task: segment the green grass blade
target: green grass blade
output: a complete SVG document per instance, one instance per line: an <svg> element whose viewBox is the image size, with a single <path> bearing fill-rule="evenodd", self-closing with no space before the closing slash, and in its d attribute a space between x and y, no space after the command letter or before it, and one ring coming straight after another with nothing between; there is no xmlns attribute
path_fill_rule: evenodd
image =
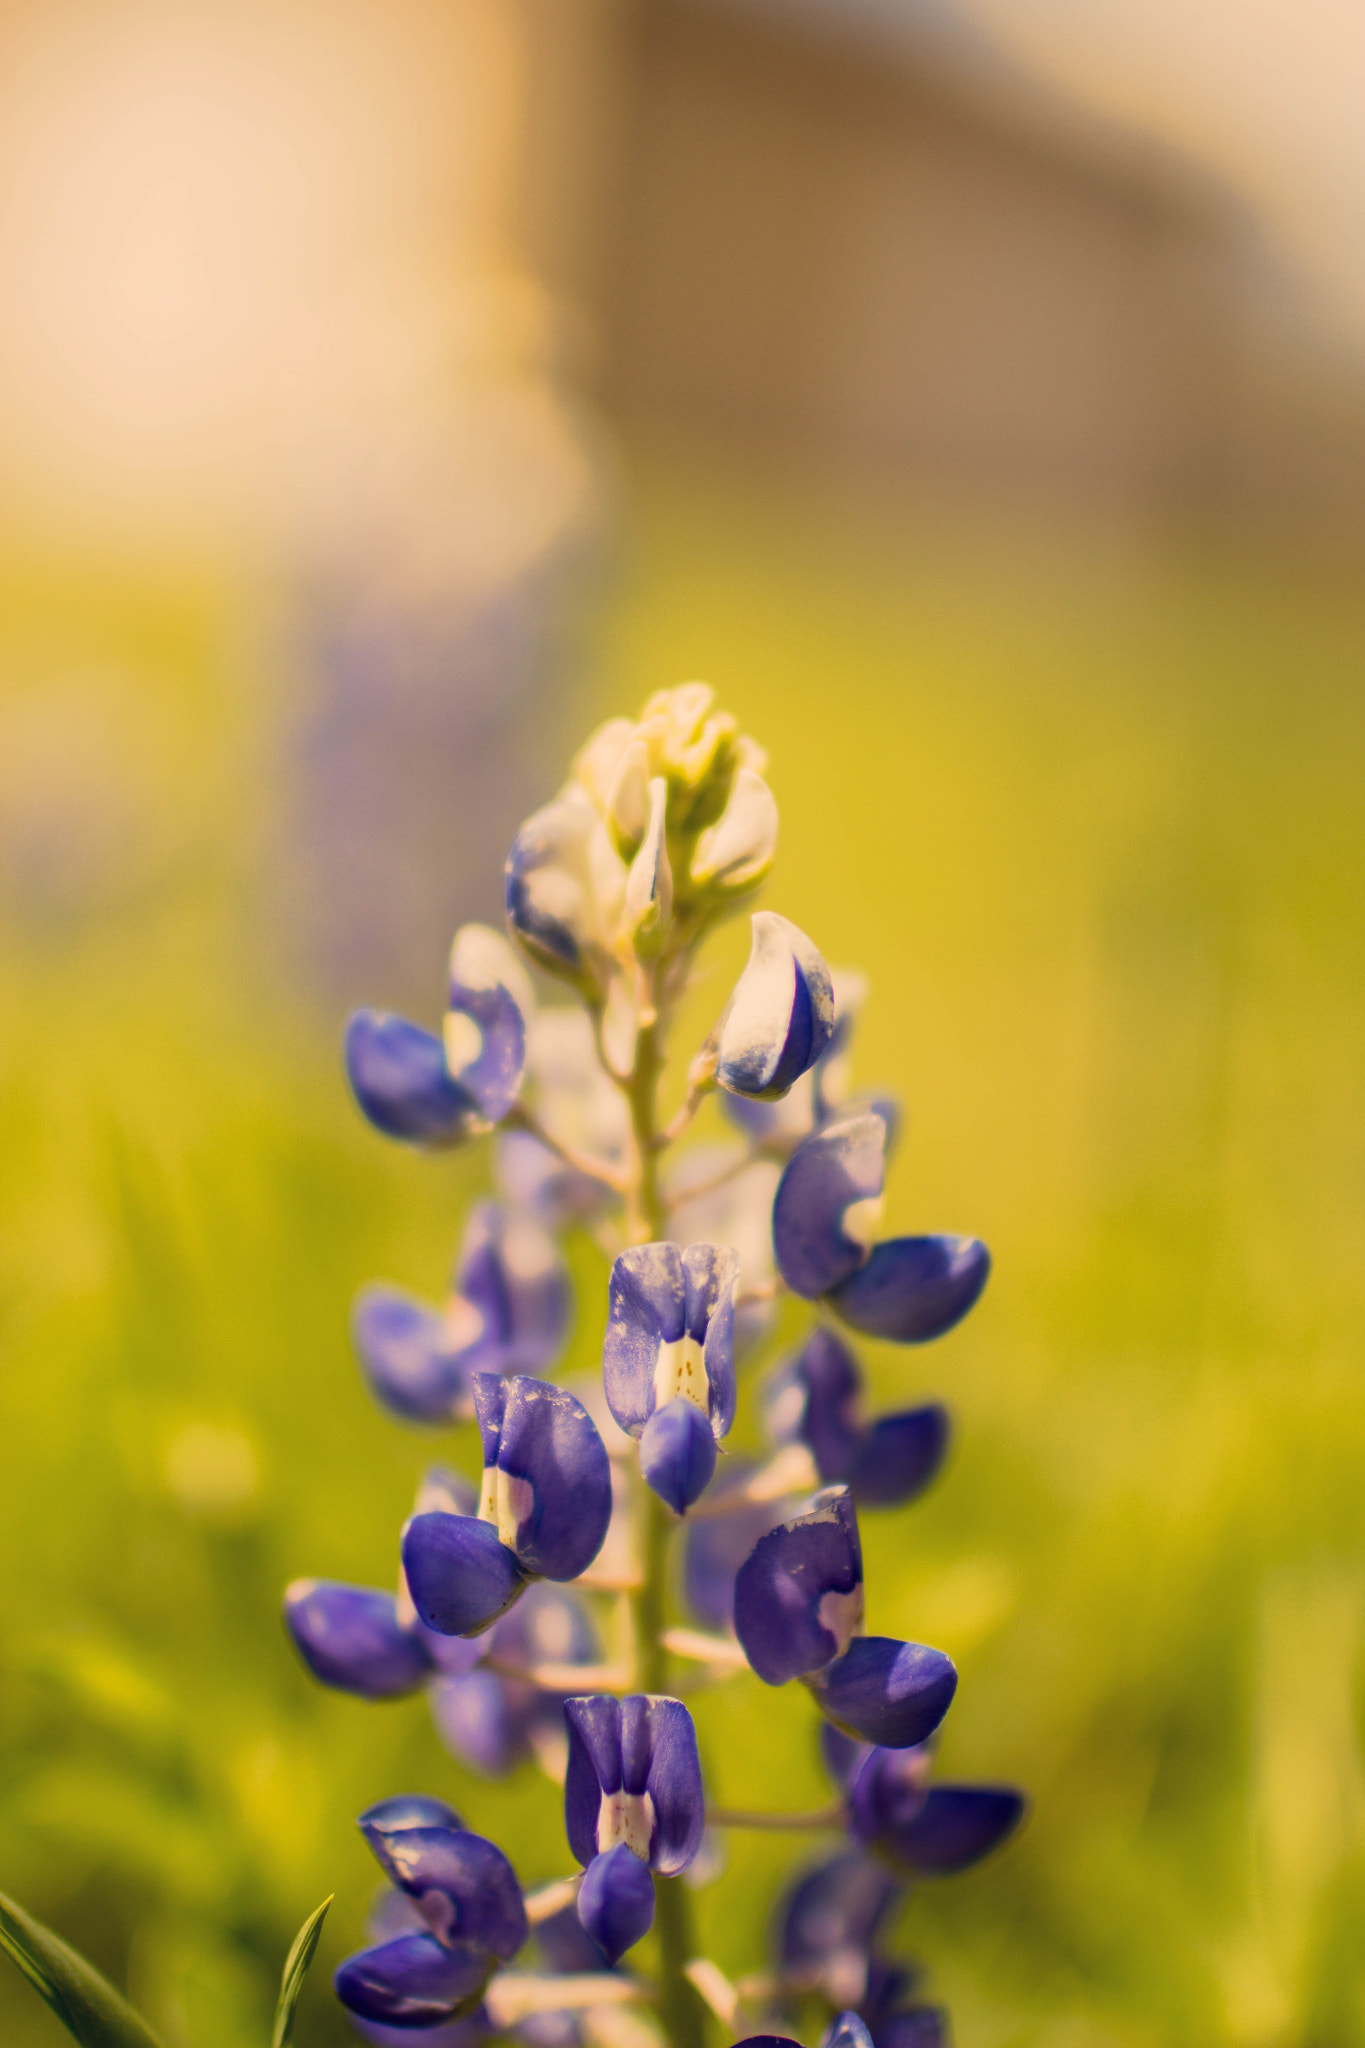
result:
<svg viewBox="0 0 1365 2048"><path fill-rule="evenodd" d="M160 2048L158 2038L106 1979L56 1935L0 1893L0 1945L82 2048Z"/></svg>
<svg viewBox="0 0 1365 2048"><path fill-rule="evenodd" d="M330 1895L313 1912L301 1927L292 1945L284 1966L272 2037L272 2048L287 2048L292 2036L295 2012L305 1978L314 1956L324 1920L334 1895Z"/></svg>

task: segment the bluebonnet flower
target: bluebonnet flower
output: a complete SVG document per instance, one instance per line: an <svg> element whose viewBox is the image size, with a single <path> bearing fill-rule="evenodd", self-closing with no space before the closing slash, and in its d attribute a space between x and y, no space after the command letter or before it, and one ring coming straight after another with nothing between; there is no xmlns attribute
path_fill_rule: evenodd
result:
<svg viewBox="0 0 1365 2048"><path fill-rule="evenodd" d="M849 1831L890 1869L909 1878L957 1874L982 1860L1014 1833L1024 1816L1027 1801L1015 1787L981 1784L931 1784L932 1750L926 1745L897 1750L847 1742L827 1730L821 1744L831 1773L844 1791Z"/></svg>
<svg viewBox="0 0 1365 2048"><path fill-rule="evenodd" d="M342 2004L365 2020L420 2029L458 2018L475 2006L497 1964L510 1958L525 1941L528 1930L522 1894L510 1862L494 1844L463 1828L458 1815L441 1801L416 1796L385 1801L361 1814L358 1825L392 1883L418 1906L424 1930L407 1932L351 1956L337 1970L334 1982Z"/></svg>
<svg viewBox="0 0 1365 2048"><path fill-rule="evenodd" d="M704 1800L695 1733L690 1714L679 1700L649 1695L632 1695L620 1700L604 1696L569 1699L564 1707L569 1730L569 1756L565 1787L565 1823L570 1849L585 1869L576 1907L581 1923L613 1962L649 1930L655 1905L649 1871L675 1877L695 1859L704 1829Z"/></svg>
<svg viewBox="0 0 1365 2048"><path fill-rule="evenodd" d="M525 975L505 939L486 927L468 926L458 934L452 948L448 1009L441 1039L399 1016L370 1009L355 1012L345 1033L345 1064L355 1097L368 1119L387 1135L424 1146L456 1144L502 1120L517 1099L524 1067L528 990Z"/></svg>
<svg viewBox="0 0 1365 2048"><path fill-rule="evenodd" d="M861 1411L861 1377L854 1354L830 1330L817 1326L798 1353L770 1378L767 1403L768 1423L778 1442L800 1440L811 1449L822 1482L847 1482L858 1507L900 1505L912 1499L928 1485L940 1468L948 1444L949 1418L945 1407L933 1402L864 1422Z"/></svg>
<svg viewBox="0 0 1365 2048"><path fill-rule="evenodd" d="M784 1160L809 1133L840 1114L853 1114L848 1087L850 1049L858 1015L867 993L867 978L854 970L830 968L835 1024L825 1047L806 1074L798 1078L783 1098L767 1101L727 1093L720 1104L727 1118L742 1130L762 1153ZM894 1110L886 1103L885 1115L894 1122Z"/></svg>
<svg viewBox="0 0 1365 2048"><path fill-rule="evenodd" d="M788 920L773 912L757 912L751 918L751 954L715 1032L715 1077L721 1087L734 1095L772 1101L780 1097L817 1061L829 1044L834 1028L834 999L829 970L814 944Z"/></svg>
<svg viewBox="0 0 1365 2048"><path fill-rule="evenodd" d="M479 1373L473 1379L473 1397L483 1445L484 1472L478 1517L420 1512L407 1523L402 1538L403 1567L417 1612L428 1627L442 1634L472 1636L490 1627L535 1577L569 1581L586 1569L602 1546L611 1516L611 1481L606 1451L587 1411L566 1391L522 1375L503 1380Z"/></svg>
<svg viewBox="0 0 1365 2048"><path fill-rule="evenodd" d="M685 1536L683 1590L688 1607L702 1624L712 1629L729 1631L733 1627L735 1578L761 1536L784 1521L791 1509L785 1500L750 1501L722 1512L727 1494L743 1493L761 1467L751 1459L731 1458L722 1478L717 1479L708 1503L718 1510L704 1517L690 1517Z"/></svg>
<svg viewBox="0 0 1365 2048"><path fill-rule="evenodd" d="M989 1254L977 1239L941 1235L905 1237L876 1242L875 1233L880 1220L887 1125L883 1115L868 1112L824 1127L803 1142L789 1160L775 1198L773 1216L774 1248L779 1269L791 1290L809 1299L826 1297L845 1322L868 1334L904 1342L922 1342L943 1334L966 1314L980 1295L989 1271Z"/></svg>
<svg viewBox="0 0 1365 2048"><path fill-rule="evenodd" d="M819 1992L835 2009L859 2005L867 1993L871 1947L903 1892L894 1877L856 1849L845 1849L799 1876L779 1904L775 1925L777 1960L781 1981L801 1991Z"/></svg>
<svg viewBox="0 0 1365 2048"><path fill-rule="evenodd" d="M439 1642L457 1644L503 1668L494 1669L482 1661L449 1675L438 1674L431 1684L430 1703L434 1722L445 1745L472 1768L490 1777L503 1776L528 1757L538 1761L557 1781L562 1779L566 1753L563 1698L584 1691L583 1679L548 1685L509 1673L556 1666L591 1666L601 1655L597 1633L581 1600L573 1593L548 1581L533 1584L484 1638L435 1638Z"/></svg>
<svg viewBox="0 0 1365 2048"><path fill-rule="evenodd" d="M471 1212L450 1294L442 1309L432 1308L399 1289L376 1283L361 1291L352 1314L352 1336L370 1388L382 1405L406 1420L440 1426L467 1419L473 1412L472 1381L474 1373L541 1374L553 1364L567 1337L572 1301L568 1271L554 1241L536 1217L486 1201Z"/></svg>
<svg viewBox="0 0 1365 2048"><path fill-rule="evenodd" d="M923 1741L944 1717L956 1687L956 1670L944 1653L919 1645L862 1635L864 1603L861 1549L852 1499L846 1486L831 1486L816 1494L804 1511L760 1539L736 1578L734 1612L736 1633L752 1668L770 1685L803 1678L827 1718L863 1739L901 1748Z"/></svg>
<svg viewBox="0 0 1365 2048"><path fill-rule="evenodd" d="M485 1647L437 1636L426 1630L417 1616L404 1581L396 1593L334 1581L302 1577L285 1588L284 1615L286 1627L307 1667L323 1684L370 1699L394 1698L419 1688L438 1671L456 1673L468 1669ZM473 1509L476 1496L464 1480L444 1467L432 1467L419 1485L414 1512L465 1513Z"/></svg>
<svg viewBox="0 0 1365 2048"><path fill-rule="evenodd" d="M716 1442L728 1432L735 1408L734 1312L739 1260L733 1249L695 1243L684 1250L671 1241L631 1247L614 1261L602 1363L607 1402L619 1427L639 1440L641 1469L649 1484L680 1514L701 1494L714 1472Z"/></svg>

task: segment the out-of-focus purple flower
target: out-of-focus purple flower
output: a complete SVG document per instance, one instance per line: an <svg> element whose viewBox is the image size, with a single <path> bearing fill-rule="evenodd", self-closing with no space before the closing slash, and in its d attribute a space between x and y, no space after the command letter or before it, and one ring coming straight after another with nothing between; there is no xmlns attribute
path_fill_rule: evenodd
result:
<svg viewBox="0 0 1365 2048"><path fill-rule="evenodd" d="M396 1596L381 1590L316 1579L292 1581L283 1595L286 1627L309 1670L323 1684L373 1699L393 1698L416 1689L430 1677L432 1666L423 1644L399 1622Z"/></svg>
<svg viewBox="0 0 1365 2048"><path fill-rule="evenodd" d="M346 1070L357 1103L369 1121L386 1135L428 1148L455 1145L489 1127L474 1097L450 1073L442 1040L402 1017L365 1008L351 1015L343 1041Z"/></svg>
<svg viewBox="0 0 1365 2048"><path fill-rule="evenodd" d="M829 970L814 944L788 920L774 912L757 912L751 918L751 954L717 1029L715 1075L720 1087L735 1095L771 1101L780 1098L819 1058L828 1045L834 1028L834 1002Z"/></svg>
<svg viewBox="0 0 1365 2048"><path fill-rule="evenodd" d="M858 2008L876 2048L949 2048L949 2023L946 2011L913 1998L917 1973L873 1955L870 1962L867 1991Z"/></svg>
<svg viewBox="0 0 1365 2048"><path fill-rule="evenodd" d="M461 928L453 942L449 964L448 1007L442 1032L448 1070L475 1100L488 1123L497 1123L509 1112L520 1091L525 1068L527 1024L534 1003L528 977L505 936L477 923Z"/></svg>
<svg viewBox="0 0 1365 2048"><path fill-rule="evenodd" d="M371 1390L383 1405L406 1420L442 1426L468 1418L473 1410L472 1377L480 1372L540 1374L552 1364L567 1336L572 1303L570 1280L560 1252L544 1226L532 1215L487 1202L477 1205L469 1218L449 1297L439 1311L386 1284L369 1286L358 1296L352 1319L353 1340Z"/></svg>
<svg viewBox="0 0 1365 2048"><path fill-rule="evenodd" d="M846 1731L892 1748L922 1742L944 1717L957 1683L952 1660L929 1647L862 1635L863 1595L861 1550L852 1499L846 1486L833 1486L816 1494L803 1512L762 1537L736 1577L734 1612L736 1634L753 1669L770 1685L803 1678L826 1716Z"/></svg>
<svg viewBox="0 0 1365 2048"><path fill-rule="evenodd" d="M550 1688L483 1667L436 1680L431 1689L431 1712L444 1743L464 1762L487 1776L502 1776L531 1755L550 1766L563 1759L566 1748L562 1700L571 1692L582 1692L581 1684ZM601 1655L597 1636L583 1603L571 1592L545 1581L529 1587L523 1597L496 1623L487 1642L487 1654L506 1667L525 1670L544 1665L590 1665Z"/></svg>
<svg viewBox="0 0 1365 2048"><path fill-rule="evenodd" d="M727 1247L694 1244L683 1250L671 1241L629 1248L616 1259L612 1268L603 1362L606 1397L617 1425L640 1440L641 1468L648 1482L680 1513L698 1497L714 1471L714 1442L727 1434L735 1410L734 1310L739 1258ZM692 1408L705 1426L700 1431L684 1409Z"/></svg>
<svg viewBox="0 0 1365 2048"><path fill-rule="evenodd" d="M508 1960L526 1939L527 1923L520 1889L510 1862L494 1844L463 1828L453 1811L438 1801L411 1796L385 1801L360 1815L359 1826L390 1881L416 1906L423 1924L351 1956L339 1968L333 1981L341 2002L362 2019L388 2026L426 2028L459 2019L472 2011L497 1963Z"/></svg>
<svg viewBox="0 0 1365 2048"><path fill-rule="evenodd" d="M598 1055L591 1018L577 1006L540 1009L529 1022L527 1065L536 1114L542 1126L554 1139L615 1170L624 1163L630 1144L630 1112L624 1096L604 1070ZM532 1210L553 1229L597 1217L620 1199L609 1184L571 1167L529 1132L503 1131L498 1137L497 1168L501 1185L515 1204Z"/></svg>
<svg viewBox="0 0 1365 2048"><path fill-rule="evenodd" d="M928 1485L942 1464L950 1430L947 1410L938 1404L928 1404L864 1422L861 1411L861 1375L852 1352L828 1329L817 1326L801 1349L769 1382L767 1406L769 1425L778 1442L801 1441L809 1446L823 1482L847 1482L858 1507L899 1505L912 1499Z"/></svg>
<svg viewBox="0 0 1365 2048"><path fill-rule="evenodd" d="M438 1425L466 1419L472 1411L471 1377L475 1371L541 1372L554 1360L567 1332L571 1294L564 1263L548 1234L534 1218L485 1202L471 1214L451 1296L439 1312L392 1287L375 1285L361 1291L353 1315L353 1337L371 1389L382 1404L405 1419Z"/></svg>
<svg viewBox="0 0 1365 2048"><path fill-rule="evenodd" d="M568 1699L564 1707L569 1730L569 1756L565 1787L565 1822L570 1848L586 1870L577 1905L581 1923L613 1962L647 1930L653 1917L653 1894L644 1892L650 1870L675 1877L696 1857L704 1827L704 1801L695 1732L689 1712L679 1700L634 1694L620 1700L604 1696Z"/></svg>
<svg viewBox="0 0 1365 2048"><path fill-rule="evenodd" d="M799 1990L820 1992L837 2009L858 2006L866 1994L872 1945L903 1889L896 1879L857 1849L847 1849L804 1873L779 1902L775 1927L777 1958L782 1980Z"/></svg>
<svg viewBox="0 0 1365 2048"><path fill-rule="evenodd" d="M847 1787L850 1831L892 1868L914 1877L956 1874L983 1859L1011 1835L1023 1819L1026 1803L1018 1789L1002 1785L928 1784L930 1757L926 1750L899 1751L874 1747L860 1762Z"/></svg>
<svg viewBox="0 0 1365 2048"><path fill-rule="evenodd" d="M535 1577L571 1581L593 1561L605 1538L611 1514L611 1481L606 1451L587 1411L564 1390L521 1375L504 1380L479 1373L472 1382L483 1447L484 1475L477 1518L438 1512L414 1515L402 1534L403 1565L412 1598L424 1625L444 1635L473 1636L493 1624Z"/></svg>
<svg viewBox="0 0 1365 2048"><path fill-rule="evenodd" d="M795 1150L779 1182L773 1210L774 1249L780 1272L793 1291L811 1300L825 1295L844 1320L865 1333L904 1342L923 1342L945 1333L970 1310L981 1293L989 1271L989 1254L977 1239L948 1236L907 1237L875 1242L881 1214L888 1123L882 1115L872 1112L824 1126Z"/></svg>
<svg viewBox="0 0 1365 2048"><path fill-rule="evenodd" d="M786 1518L791 1504L781 1500L756 1502L688 1521L684 1551L684 1592L688 1606L703 1625L717 1630L733 1628L735 1577L760 1538ZM718 1506L725 1494L746 1486L759 1467L753 1460L731 1458L710 1499Z"/></svg>

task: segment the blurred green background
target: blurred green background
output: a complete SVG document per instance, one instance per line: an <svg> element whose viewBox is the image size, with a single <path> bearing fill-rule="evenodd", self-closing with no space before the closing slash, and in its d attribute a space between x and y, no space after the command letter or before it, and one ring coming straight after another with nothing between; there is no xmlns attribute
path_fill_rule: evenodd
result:
<svg viewBox="0 0 1365 2048"><path fill-rule="evenodd" d="M549 793L580 733L660 686L703 675L769 749L783 838L767 900L872 979L856 1077L894 1086L910 1110L889 1193L891 1226L977 1231L997 1262L982 1308L926 1351L867 1347L879 1395L946 1398L958 1425L947 1474L921 1505L865 1521L871 1627L940 1644L963 1671L942 1754L954 1774L1018 1779L1036 1802L1029 1829L991 1865L912 1899L900 1943L925 1961L965 2048L1344 2043L1365 2037L1365 1583L1362 1313L1365 1309L1365 600L1345 572L1065 525L935 524L658 450L634 460L623 565L580 631L578 675L522 734L532 794ZM278 1625L280 1587L299 1572L386 1583L416 1476L432 1451L472 1466L468 1442L423 1439L375 1416L347 1347L350 1296L378 1274L435 1293L488 1157L414 1158L371 1134L343 1092L336 1013L308 989L271 910L288 769L277 683L223 583L113 577L36 556L9 560L0 585L7 860L4 912L0 1504L0 1883L123 1982L176 2048L242 2048L265 2040L280 1960L296 1925L326 1891L338 1895L298 2028L302 2048L349 2039L325 1972L357 1939L374 1872L352 1820L363 1803L405 1788L442 1793L506 1845L527 1882L567 1867L556 1793L531 1773L500 1787L471 1780L438 1747L422 1700L371 1708L308 1683ZM743 1680L698 1708L709 1783L724 1802L819 1798L808 1703ZM753 1968L789 1842L736 1838L729 1877L697 1897L703 1931L724 1967ZM9 1966L0 1975L0 2033L18 2048L64 2039ZM604 1262L583 1243L573 1366L593 1363L603 1321ZM744 945L732 931L697 1013L716 1007ZM494 901L504 846L487 844L475 888Z"/></svg>

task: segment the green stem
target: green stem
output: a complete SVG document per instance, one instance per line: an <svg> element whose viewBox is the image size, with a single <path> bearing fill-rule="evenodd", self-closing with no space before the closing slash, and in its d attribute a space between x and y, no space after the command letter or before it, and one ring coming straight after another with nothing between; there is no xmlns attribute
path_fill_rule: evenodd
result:
<svg viewBox="0 0 1365 2048"><path fill-rule="evenodd" d="M638 1032L634 1069L626 1087L635 1141L637 1179L628 1200L628 1227L633 1243L651 1242L662 1237L665 1222L659 1170L660 1154L657 1125L657 1089L663 1062L663 1021L656 1017ZM690 1899L681 1881L655 1875L655 1920L659 1945L659 2015L671 2048L704 2048L704 2007L685 1972L693 1952ZM672 1517L661 1499L642 1485L644 1516L643 1583L635 1599L641 1662L641 1682L646 1693L667 1692L668 1654L662 1640L667 1620L668 1550Z"/></svg>

